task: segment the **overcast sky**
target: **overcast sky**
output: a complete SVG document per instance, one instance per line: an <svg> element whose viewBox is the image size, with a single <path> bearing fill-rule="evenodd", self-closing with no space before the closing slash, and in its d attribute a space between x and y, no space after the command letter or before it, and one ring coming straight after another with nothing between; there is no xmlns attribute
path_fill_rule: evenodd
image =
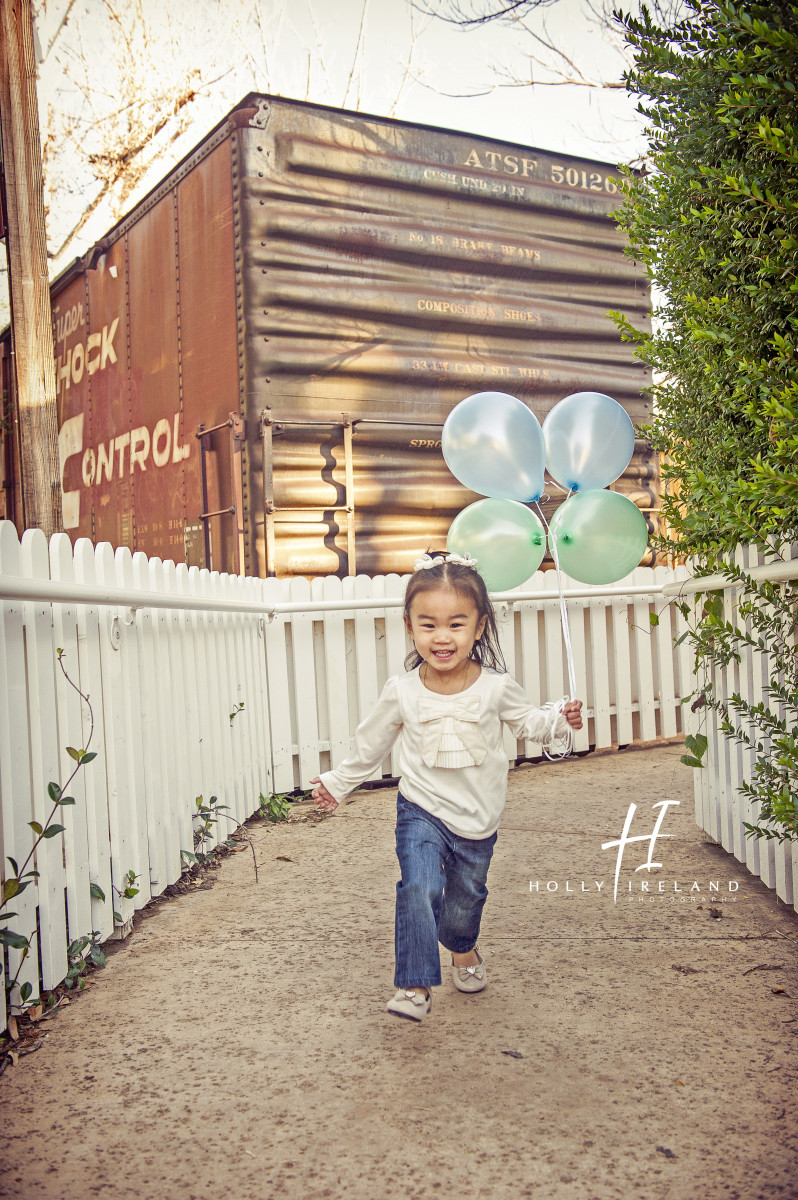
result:
<svg viewBox="0 0 798 1200"><path fill-rule="evenodd" d="M175 87L193 70L198 96L180 112L186 128L178 131L173 120L148 149L148 169L129 196L108 195L91 219L53 264L58 270L96 240L214 126L245 93L256 90L433 125L612 162L629 161L642 151L641 122L624 90L579 86L507 87L508 77L556 80L556 75L530 62L529 54L540 51L534 36L546 37L565 53L589 82L619 82L623 68L623 54L592 16L586 0L557 0L531 20L532 34L517 25L495 24L465 32L416 10L404 0L251 0L38 0L37 32L44 56L39 73L40 120L45 141L68 113L78 117L77 149L54 143L63 160L50 168L48 235L52 251L60 246L97 190L88 172L86 151L98 148L94 140L113 127L106 114L120 108L120 97L129 86L137 97L158 94L158 86ZM567 76L578 77L573 67L559 59Z"/></svg>

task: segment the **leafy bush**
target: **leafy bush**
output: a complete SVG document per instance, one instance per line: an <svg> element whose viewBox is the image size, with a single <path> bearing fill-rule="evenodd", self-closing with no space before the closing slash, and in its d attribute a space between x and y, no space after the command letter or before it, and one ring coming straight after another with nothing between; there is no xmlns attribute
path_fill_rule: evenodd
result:
<svg viewBox="0 0 798 1200"><path fill-rule="evenodd" d="M760 819L780 825L776 837L798 834L796 724L798 685L794 669L795 586L757 587L728 565L738 543L758 543L773 551L798 538L798 273L798 100L798 8L781 0L736 6L723 0L690 2L685 18L662 26L644 9L640 18L615 14L636 57L626 82L650 123L650 157L643 175L626 174L620 220L630 236L630 252L645 263L662 296L651 334L641 334L618 313L619 326L654 372L655 415L645 433L663 457L665 527L660 548L695 561L698 573L719 570L742 581L738 619L729 623L713 600L699 608L692 636L699 670L737 660L746 644L773 655L784 668L760 706L750 706L738 695L705 694L725 733L751 747L756 764L744 791L760 806ZM748 831L773 835L772 827L759 824Z"/></svg>

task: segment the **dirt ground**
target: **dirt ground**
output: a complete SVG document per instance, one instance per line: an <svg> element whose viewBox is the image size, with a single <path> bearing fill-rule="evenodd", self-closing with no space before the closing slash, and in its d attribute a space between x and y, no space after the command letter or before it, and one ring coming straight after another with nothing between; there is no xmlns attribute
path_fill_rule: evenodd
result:
<svg viewBox="0 0 798 1200"><path fill-rule="evenodd" d="M489 973L489 988L475 997L457 993L446 970L423 1025L388 1016L384 1005L393 991L394 792L365 792L333 817L252 828L262 875L256 886L249 852L224 860L214 886L156 905L95 977L94 987L50 1022L46 1043L1 1078L0 1193L4 1197L202 1200L221 1194L236 1200L419 1197L563 1200L770 1200L798 1197L798 1069L798 917L694 824L691 773L679 764L679 745L523 767L511 773L509 801L493 861L480 945ZM600 844L619 838L630 802L638 804L631 833L650 836L659 800L680 800L665 814L652 877L634 868L646 860L647 841L627 846L614 901L615 850Z"/></svg>

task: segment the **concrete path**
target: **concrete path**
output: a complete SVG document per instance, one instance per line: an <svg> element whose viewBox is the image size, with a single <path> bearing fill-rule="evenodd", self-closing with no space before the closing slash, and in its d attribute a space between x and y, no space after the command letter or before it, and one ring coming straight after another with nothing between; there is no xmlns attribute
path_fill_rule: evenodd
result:
<svg viewBox="0 0 798 1200"><path fill-rule="evenodd" d="M768 1200L798 1197L798 1101L795 1052L798 1029L798 917L694 826L691 776L674 744L516 770L491 872L481 942L491 983L482 995L461 996L446 977L422 1026L388 1016L383 1009L393 989L394 793L365 792L337 816L254 828L262 880L256 886L248 852L224 860L215 886L153 907L86 994L51 1022L45 1047L3 1075L0 1195L25 1199L298 1200L433 1197L560 1200ZM631 835L650 834L660 800L681 802L667 810L654 857L663 867L650 877L633 869L646 859L647 842L627 846L614 901L615 850L600 845L620 836L630 802L638 804Z"/></svg>

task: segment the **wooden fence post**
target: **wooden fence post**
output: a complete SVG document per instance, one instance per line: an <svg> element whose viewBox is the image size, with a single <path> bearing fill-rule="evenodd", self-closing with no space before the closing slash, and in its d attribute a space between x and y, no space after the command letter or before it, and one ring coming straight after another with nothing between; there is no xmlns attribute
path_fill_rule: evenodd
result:
<svg viewBox="0 0 798 1200"><path fill-rule="evenodd" d="M9 266L14 361L22 484L23 523L26 528L41 528L48 536L63 529L56 400L56 384L42 186L42 169L30 0L0 0L0 109L7 218L7 246Z"/></svg>

